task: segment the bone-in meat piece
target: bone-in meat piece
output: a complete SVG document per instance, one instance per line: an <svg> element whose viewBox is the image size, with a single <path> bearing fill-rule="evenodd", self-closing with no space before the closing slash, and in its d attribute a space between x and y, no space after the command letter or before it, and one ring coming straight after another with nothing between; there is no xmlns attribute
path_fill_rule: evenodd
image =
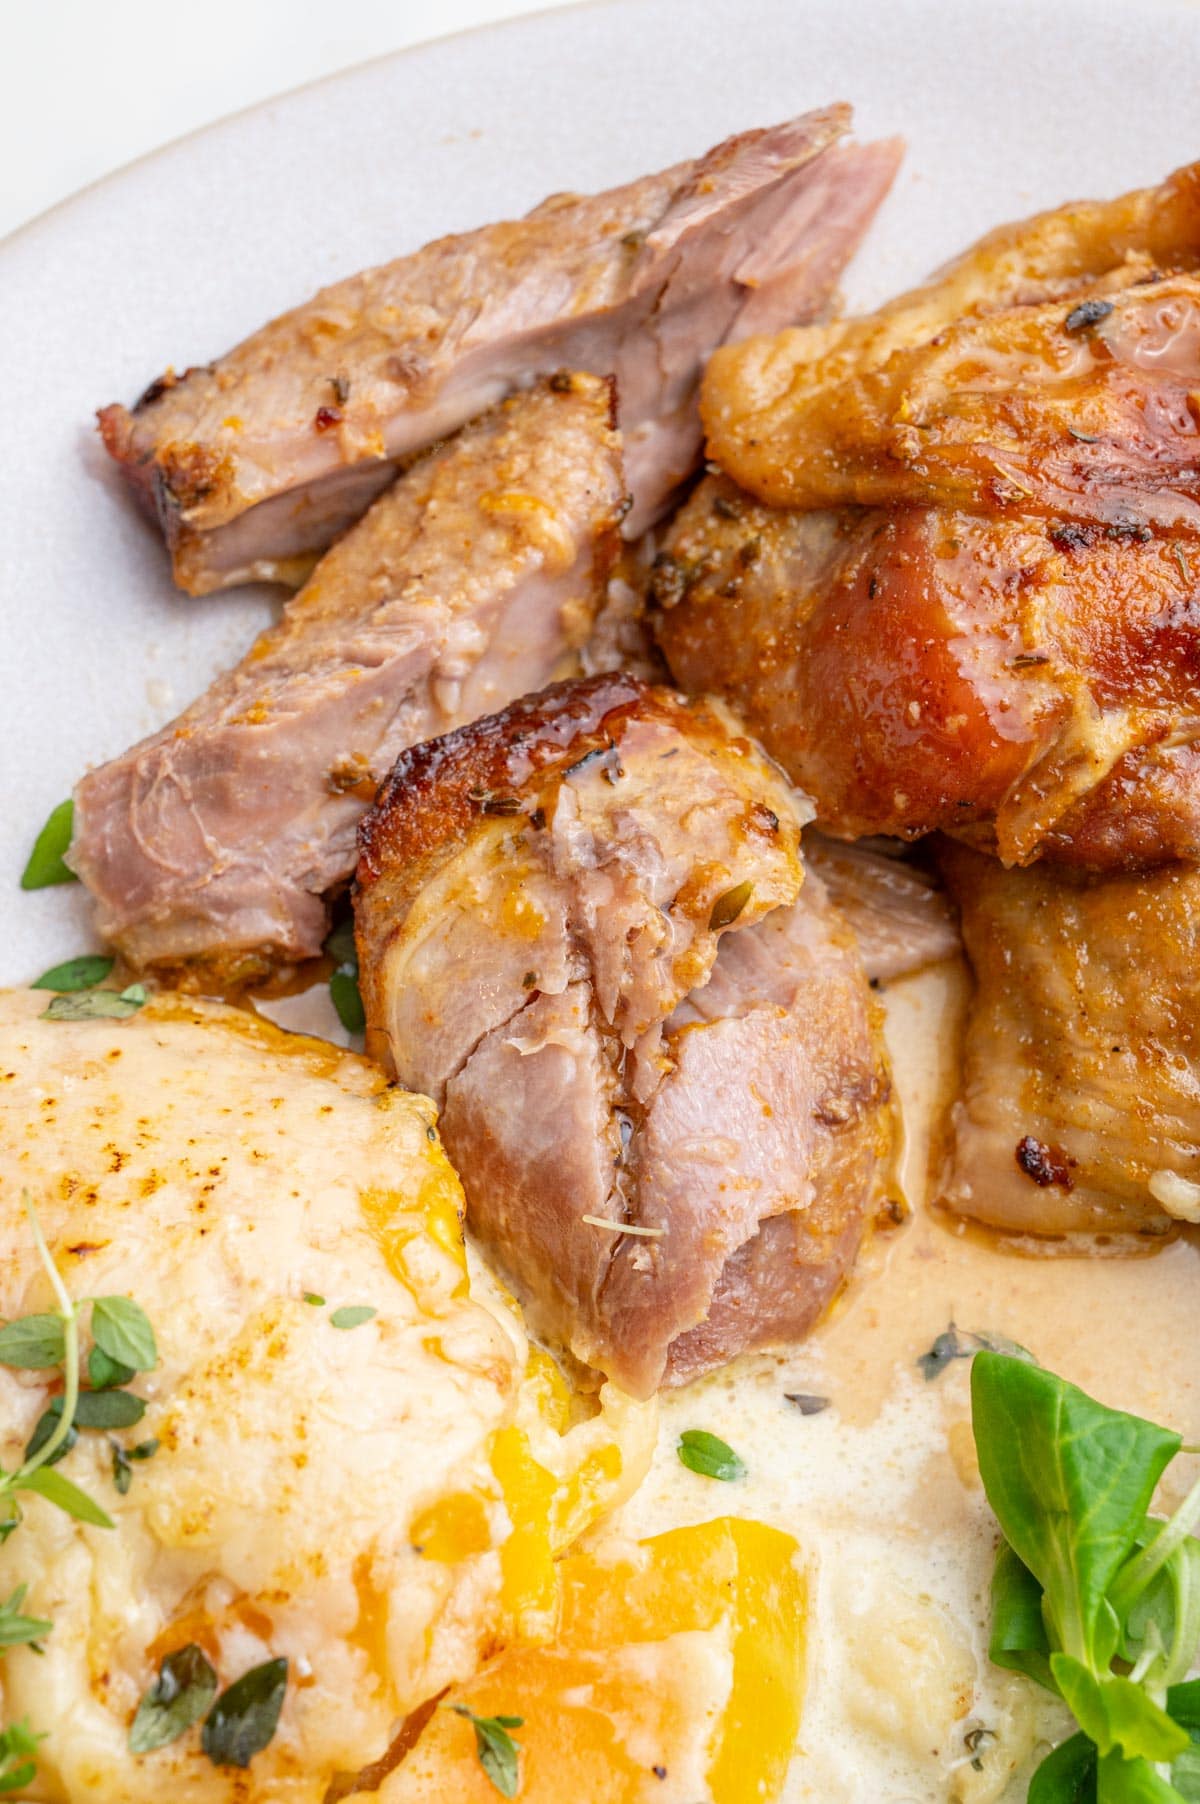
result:
<svg viewBox="0 0 1200 1804"><path fill-rule="evenodd" d="M547 1333L638 1396L707 1369L747 1347L806 1333L848 1270L883 1182L891 1130L888 1078L872 999L852 937L811 877L800 894L799 811L786 783L723 711L616 674L560 686L401 758L362 827L355 916L370 1041L442 1107L442 1134L465 1184L470 1224Z"/></svg>
<svg viewBox="0 0 1200 1804"><path fill-rule="evenodd" d="M956 506L1119 524L1137 521L1195 533L1200 525L1197 425L1190 409L1200 335L1200 163L1181 170L1160 186L1109 202L1072 205L991 234L928 284L867 317L793 330L717 351L705 376L702 403L710 456L764 501L808 507L938 501Z"/></svg>
<svg viewBox="0 0 1200 1804"><path fill-rule="evenodd" d="M195 595L252 578L300 581L316 553L363 511L403 458L452 431L531 377L565 366L617 377L634 509L625 529L631 538L652 521L698 460L701 434L695 393L706 356L720 343L818 317L896 172L899 144L843 145L850 109L836 106L726 140L705 156L598 196L553 195L525 218L434 242L414 254L344 281L263 328L215 363L158 379L133 409L110 405L99 415L105 444L160 519L180 585Z"/></svg>
<svg viewBox="0 0 1200 1804"><path fill-rule="evenodd" d="M1200 676L1192 621L1200 601L1200 553L1132 531L984 517L935 508L803 512L764 506L721 478L708 478L669 525L654 577L659 639L676 682L689 691L719 693L814 802L819 825L840 837L887 834L912 840L938 827L1020 864L1042 857L1102 870L1200 856Z"/></svg>
<svg viewBox="0 0 1200 1804"><path fill-rule="evenodd" d="M617 544L624 489L609 383L589 376L552 378L503 404L403 475L326 557L277 625L176 721L85 778L78 787L71 862L97 899L99 929L135 966L164 968L190 981L238 982L320 951L327 924L326 894L354 870L356 824L397 755L404 748L490 711L559 675L589 630Z"/></svg>
<svg viewBox="0 0 1200 1804"><path fill-rule="evenodd" d="M945 843L938 860L961 913L963 938L975 979L965 1049L963 1092L955 1111L954 1157L943 1199L952 1209L1016 1234L1061 1235L1079 1232L1160 1236L1176 1221L1200 1223L1200 872L1177 864L1146 875L1095 878L1049 870L1006 871L991 858Z"/></svg>

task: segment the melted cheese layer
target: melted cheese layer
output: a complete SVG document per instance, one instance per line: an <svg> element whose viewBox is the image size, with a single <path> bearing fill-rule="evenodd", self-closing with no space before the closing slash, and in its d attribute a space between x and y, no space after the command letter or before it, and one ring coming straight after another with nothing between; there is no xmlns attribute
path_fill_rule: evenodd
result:
<svg viewBox="0 0 1200 1804"><path fill-rule="evenodd" d="M527 1347L518 1315L471 1294L459 1221L461 1189L438 1144L429 1102L391 1089L366 1061L214 1004L161 997L127 1021L46 1022L44 992L0 995L0 1314L8 1318L54 1307L19 1198L26 1187L71 1296L133 1295L155 1325L160 1362L131 1384L148 1409L124 1445L155 1437L161 1446L118 1495L108 1436L84 1431L60 1467L114 1518L116 1531L83 1525L30 1495L21 1526L0 1547L0 1597L27 1583L26 1610L54 1621L42 1656L18 1647L2 1663L3 1715L47 1731L32 1798L206 1804L210 1799L319 1800L335 1770L356 1770L385 1751L396 1718L454 1678L468 1677L499 1638L539 1633L553 1551L639 1477L636 1442L653 1418L613 1404L574 1431L548 1424L544 1373L525 1380ZM131 1756L127 1727L164 1654L192 1641L204 1648L224 1685L269 1657L289 1658L289 1685L278 1731L245 1778L204 1758L196 1729L160 1752ZM12 1470L47 1402L56 1372L0 1370L0 1462ZM423 1546L418 1536L450 1500L447 1520L472 1524L470 1535ZM346 1304L373 1308L370 1320L339 1330L332 1312ZM501 1462L505 1436L522 1457Z"/></svg>

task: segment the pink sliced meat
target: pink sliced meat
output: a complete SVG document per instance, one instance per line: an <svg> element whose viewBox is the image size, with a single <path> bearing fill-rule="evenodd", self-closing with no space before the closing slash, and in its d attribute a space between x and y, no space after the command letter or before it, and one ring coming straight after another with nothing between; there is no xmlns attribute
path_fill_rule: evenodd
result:
<svg viewBox="0 0 1200 1804"><path fill-rule="evenodd" d="M216 362L156 379L132 410L113 404L99 413L103 441L162 524L179 585L196 595L251 579L301 581L316 554L360 514L391 478L399 461L453 431L517 386L564 366L617 377L633 508L625 530L633 538L655 519L698 461L702 441L696 394L705 360L719 344L816 318L893 180L900 144L847 145L848 107L835 105L775 127L731 137L704 156L597 196L554 195L524 218L437 241L408 257L345 280L270 323Z"/></svg>
<svg viewBox="0 0 1200 1804"><path fill-rule="evenodd" d="M847 1273L888 1178L893 1121L878 1018L855 942L816 878L801 880L799 799L725 711L619 673L564 684L401 757L362 827L355 909L369 1041L405 1084L431 1093L442 1109L442 1135L465 1185L470 1225L543 1333L638 1396L697 1374L750 1347L799 1337L811 1327Z"/></svg>

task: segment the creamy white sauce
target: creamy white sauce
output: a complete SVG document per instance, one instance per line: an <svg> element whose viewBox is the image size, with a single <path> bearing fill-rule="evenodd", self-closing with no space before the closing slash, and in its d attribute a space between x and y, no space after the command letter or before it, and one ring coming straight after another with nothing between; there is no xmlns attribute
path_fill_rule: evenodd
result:
<svg viewBox="0 0 1200 1804"><path fill-rule="evenodd" d="M942 1105L955 1065L964 983L952 964L891 987L886 996L888 1036L907 1124L903 1179L915 1216L902 1228L876 1238L834 1317L791 1357L747 1359L682 1391L663 1394L660 1440L651 1474L608 1531L637 1537L725 1513L762 1517L795 1535L812 1581L807 1695L799 1750L784 1794L785 1804L994 1804L1022 1799L1032 1765L1068 1728L1066 1717L1037 1688L992 1667L987 1658L988 1587L997 1532L979 1485L970 1432L966 1359L927 1383L914 1362L954 1317L962 1328L998 1330L1028 1346L1045 1363L1112 1403L1158 1418L1200 1439L1200 1361L1195 1350L1194 1311L1200 1288L1200 1252L1194 1236L1137 1260L1018 1257L975 1232L944 1227L927 1210ZM693 1475L676 1458L677 1435L687 1427L706 1427L731 1443L749 1468L746 1479L727 1485ZM783 1397L788 1390L829 1396L829 1408L807 1418Z"/></svg>

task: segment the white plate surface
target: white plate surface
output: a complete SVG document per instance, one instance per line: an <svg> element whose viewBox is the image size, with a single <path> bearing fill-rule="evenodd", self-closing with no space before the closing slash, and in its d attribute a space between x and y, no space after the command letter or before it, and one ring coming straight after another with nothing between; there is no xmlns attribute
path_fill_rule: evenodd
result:
<svg viewBox="0 0 1200 1804"><path fill-rule="evenodd" d="M76 887L23 895L16 883L37 827L81 772L172 715L252 638L270 611L264 594L188 600L172 590L162 549L107 470L92 427L92 410L113 398L128 401L164 366L205 360L322 283L451 231L524 209L553 188L605 186L706 147L727 133L844 96L854 102L861 134L904 133L910 147L903 174L846 283L852 304L870 304L919 276L993 223L1072 196L1110 193L1154 179L1200 152L1200 7L1188 0L1004 0L618 0L525 19L377 62L263 106L170 147L68 202L0 246L0 331L7 458L0 494L3 678L0 688L0 982L18 982L89 941L86 900Z"/></svg>

